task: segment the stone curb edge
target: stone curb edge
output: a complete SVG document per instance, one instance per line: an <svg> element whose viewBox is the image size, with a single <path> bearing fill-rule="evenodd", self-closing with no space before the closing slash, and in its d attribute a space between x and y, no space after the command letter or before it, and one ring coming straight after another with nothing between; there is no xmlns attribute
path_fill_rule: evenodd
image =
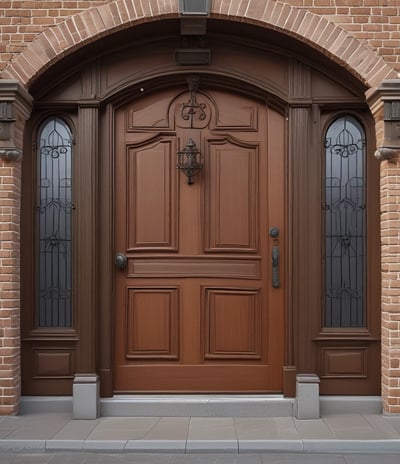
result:
<svg viewBox="0 0 400 464"><path fill-rule="evenodd" d="M278 452L287 453L360 453L364 454L373 453L395 453L400 452L400 439L358 440L326 440L322 439L288 440L185 440L22 440L18 439L12 440L2 439L0 443L0 452L17 452L24 451L41 452L50 451L54 452L67 451L93 452L97 451L127 453L185 453L189 454L200 453L229 453L233 454Z"/></svg>

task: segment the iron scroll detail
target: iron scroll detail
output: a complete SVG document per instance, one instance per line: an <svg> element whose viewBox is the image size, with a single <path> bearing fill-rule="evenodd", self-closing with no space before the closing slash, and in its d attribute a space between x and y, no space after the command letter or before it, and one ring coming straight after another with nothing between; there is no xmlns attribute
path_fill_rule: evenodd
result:
<svg viewBox="0 0 400 464"><path fill-rule="evenodd" d="M181 116L184 121L189 121L192 128L194 120L198 120L203 121L207 118L206 110L206 104L197 101L197 92L199 88L199 78L194 76L187 78L189 87L190 95L189 101L181 104Z"/></svg>

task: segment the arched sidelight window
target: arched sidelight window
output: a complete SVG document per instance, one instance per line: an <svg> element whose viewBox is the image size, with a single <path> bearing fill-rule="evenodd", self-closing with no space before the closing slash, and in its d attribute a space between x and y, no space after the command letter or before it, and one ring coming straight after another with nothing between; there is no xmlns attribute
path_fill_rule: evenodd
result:
<svg viewBox="0 0 400 464"><path fill-rule="evenodd" d="M361 328L366 326L365 301L365 269L366 265L365 246L366 213L365 176L365 131L359 122L353 117L349 115L345 115L332 122L327 131L325 141L325 175L324 190L325 198L324 202L325 220L325 293L324 326L328 328Z"/></svg>
<svg viewBox="0 0 400 464"><path fill-rule="evenodd" d="M38 328L65 328L72 327L72 250L71 246L72 232L72 135L70 127L64 120L54 117L46 120L39 129L38 138L38 200L37 204L39 245L38 258L38 309L36 317L36 324Z"/></svg>

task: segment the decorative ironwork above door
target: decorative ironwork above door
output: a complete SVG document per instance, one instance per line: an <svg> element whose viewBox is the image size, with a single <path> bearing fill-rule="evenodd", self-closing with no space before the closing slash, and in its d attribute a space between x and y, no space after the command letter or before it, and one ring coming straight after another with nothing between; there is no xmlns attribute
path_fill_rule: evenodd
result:
<svg viewBox="0 0 400 464"><path fill-rule="evenodd" d="M201 129L207 127L211 118L212 108L213 104L207 96L199 91L200 79L196 76L191 76L187 79L189 90L189 96L186 92L183 97L179 98L175 111L175 118L177 126L184 128Z"/></svg>

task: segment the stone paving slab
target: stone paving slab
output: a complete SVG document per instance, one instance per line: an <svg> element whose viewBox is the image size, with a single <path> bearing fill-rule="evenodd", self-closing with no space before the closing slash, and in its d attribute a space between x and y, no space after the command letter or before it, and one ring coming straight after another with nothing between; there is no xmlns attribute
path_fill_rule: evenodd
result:
<svg viewBox="0 0 400 464"><path fill-rule="evenodd" d="M283 417L271 418L226 417L222 418L206 417L107 417L94 420L73 420L70 415L55 413L47 414L29 414L16 417L8 417L0 419L0 454L5 458L7 452L56 452L69 451L73 452L152 453L199 454L210 453L221 454L286 453L369 453L379 452L383 454L398 453L400 462L400 417L386 416L379 414L330 414L316 420L300 421L294 418Z"/></svg>

